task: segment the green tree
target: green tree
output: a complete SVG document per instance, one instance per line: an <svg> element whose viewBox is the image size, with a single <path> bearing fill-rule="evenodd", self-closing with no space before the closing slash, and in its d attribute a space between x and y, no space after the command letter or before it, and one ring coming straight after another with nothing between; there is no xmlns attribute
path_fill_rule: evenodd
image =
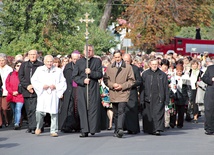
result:
<svg viewBox="0 0 214 155"><path fill-rule="evenodd" d="M0 51L12 55L19 53L24 53L31 49L36 49L44 51L44 53L53 54L67 54L76 49L82 50L85 43L85 39L84 35L85 31L85 24L79 22L80 17L84 18L84 13L89 12L91 17L95 17L95 23L89 25L95 25L95 28L92 29L96 32L89 32L91 33L89 37L99 35L100 40L105 40L109 39L104 46L95 44L95 47L99 47L98 53L114 46L114 43L109 44L113 39L108 32L98 30L99 21L102 15L103 10L98 8L98 4L90 1L84 1L78 2L75 0L54 0L56 1L48 0L25 0L21 1L17 0L4 0L1 13L0 11L0 20L1 24L0 31L1 32L0 39L1 46ZM101 43L96 41L93 43Z"/></svg>
<svg viewBox="0 0 214 155"><path fill-rule="evenodd" d="M2 23L0 40L5 51L3 52L14 54L27 51L30 49L35 48L40 50L44 50L45 53L57 53L65 50L69 50L69 42L72 40L68 40L77 33L77 29L75 21L74 21L78 6L73 0L58 0L54 1L46 0L41 1L41 0L36 1L34 0L26 0L22 1L16 0L5 0L3 6L3 10L0 17Z"/></svg>

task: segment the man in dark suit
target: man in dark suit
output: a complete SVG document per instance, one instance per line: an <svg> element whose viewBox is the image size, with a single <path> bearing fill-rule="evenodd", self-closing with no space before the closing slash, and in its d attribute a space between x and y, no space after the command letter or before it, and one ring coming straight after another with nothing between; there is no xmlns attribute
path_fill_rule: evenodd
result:
<svg viewBox="0 0 214 155"><path fill-rule="evenodd" d="M126 108L126 114L125 118L124 129L126 129L127 130L129 134L136 134L140 132L139 122L138 113L139 112L138 109L139 102L138 99L138 86L140 86L142 82L141 76L140 75L140 71L138 67L132 64L132 59L130 54L124 54L123 56L123 60L127 63L125 64L130 64L133 70L135 78L135 82L131 89L130 93L129 100L127 103Z"/></svg>
<svg viewBox="0 0 214 155"><path fill-rule="evenodd" d="M209 135L213 135L214 133L214 114L213 116L214 110L214 101L213 97L214 85L214 65L212 65L208 67L205 73L202 78L202 81L207 84L207 87L204 98L205 115L205 123L204 127L205 131L205 134Z"/></svg>
<svg viewBox="0 0 214 155"><path fill-rule="evenodd" d="M28 130L25 132L35 134L36 124L36 113L37 99L37 95L35 92L30 80L31 80L32 75L33 75L37 68L38 67L43 65L43 63L37 60L38 55L36 50L31 50L28 52L28 56L29 60L27 61L22 63L19 70L19 77L20 83L22 86L22 92L24 99L24 103L27 115L28 121Z"/></svg>

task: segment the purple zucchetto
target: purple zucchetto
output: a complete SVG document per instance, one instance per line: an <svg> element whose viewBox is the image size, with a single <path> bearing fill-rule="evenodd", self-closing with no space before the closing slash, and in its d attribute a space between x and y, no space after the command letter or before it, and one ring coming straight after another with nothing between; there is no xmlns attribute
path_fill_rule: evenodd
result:
<svg viewBox="0 0 214 155"><path fill-rule="evenodd" d="M81 53L77 50L75 50L71 53L74 54L79 54Z"/></svg>

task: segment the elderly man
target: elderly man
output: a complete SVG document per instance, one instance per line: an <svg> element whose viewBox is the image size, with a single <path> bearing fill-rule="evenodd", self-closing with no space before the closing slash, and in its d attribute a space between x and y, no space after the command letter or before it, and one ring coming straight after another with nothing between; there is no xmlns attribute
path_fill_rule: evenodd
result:
<svg viewBox="0 0 214 155"><path fill-rule="evenodd" d="M28 130L25 132L34 134L35 133L36 125L36 113L37 99L37 95L35 92L30 80L32 76L38 67L43 65L43 63L38 61L37 59L38 55L36 50L31 50L28 52L28 56L29 60L22 63L19 70L19 79L20 83L22 86L22 94L24 98L24 105L26 110L28 121Z"/></svg>
<svg viewBox="0 0 214 155"><path fill-rule="evenodd" d="M37 95L37 100L36 115L37 127L35 133L37 135L41 134L41 129L43 125L43 119L46 114L46 113L50 113L51 117L51 123L50 132L52 137L56 137L58 136L57 131L58 133L58 109L59 99L62 98L63 94L66 89L66 82L61 69L53 66L53 57L50 55L46 55L44 58L44 65L40 67L39 66L31 79L31 82Z"/></svg>
<svg viewBox="0 0 214 155"><path fill-rule="evenodd" d="M150 69L147 70L143 72L142 77L143 82L141 86L140 104L141 102L143 109L143 129L144 133L154 134L155 135L159 136L160 134L164 129L164 119L165 105L169 105L169 99L168 80L167 75L162 71L158 68L158 60L156 59L150 59L149 63Z"/></svg>
<svg viewBox="0 0 214 155"><path fill-rule="evenodd" d="M108 65L106 72L103 79L105 84L109 87L109 91L110 101L112 103L113 107L113 114L115 126L114 136L120 138L124 137L123 136L123 129L125 118L125 111L126 105L129 99L130 91L130 90L133 85L135 81L134 73L133 72L132 67L128 64L125 63L122 58L122 53L119 51L115 51L113 55L114 57L115 62L112 64Z"/></svg>
<svg viewBox="0 0 214 155"><path fill-rule="evenodd" d="M65 92L64 93L63 102L64 103L60 104L59 117L59 128L62 132L69 133L73 131L79 131L80 129L80 124L79 115L77 109L77 84L73 81L72 76L75 64L76 64L76 61L80 59L80 52L76 50L74 51L73 51L71 55L71 59L72 61L68 63L65 67L63 71L64 77L66 78L67 88Z"/></svg>
<svg viewBox="0 0 214 155"><path fill-rule="evenodd" d="M93 135L98 132L100 132L100 123L101 111L100 113L101 104L99 84L98 80L102 78L103 74L102 73L102 64L100 59L94 57L94 48L92 45L88 45L88 50L86 50L86 45L84 49L84 53L86 56L86 51L88 51L88 60L85 56L77 61L75 67L74 66L73 77L74 81L78 84L77 91L77 98L78 110L80 117L81 134L80 137L88 137L88 133L92 133L90 134ZM87 62L88 61L88 69L86 65L86 64ZM88 88L88 95L87 92L87 86Z"/></svg>
<svg viewBox="0 0 214 155"><path fill-rule="evenodd" d="M123 57L123 61L124 59L125 63L131 65L132 68L134 73L135 81L134 85L131 88L129 99L128 103L127 101L126 112L125 121L124 125L125 127L123 128L127 130L129 134L136 134L140 132L139 122L138 113L139 112L138 109L139 102L138 99L138 87L141 85L142 81L140 74L140 71L138 67L134 65L130 64L132 63L132 59L130 54L124 54Z"/></svg>

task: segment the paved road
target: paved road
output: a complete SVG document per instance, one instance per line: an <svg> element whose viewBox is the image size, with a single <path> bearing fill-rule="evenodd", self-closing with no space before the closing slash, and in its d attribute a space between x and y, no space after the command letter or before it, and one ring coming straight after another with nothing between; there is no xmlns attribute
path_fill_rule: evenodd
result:
<svg viewBox="0 0 214 155"><path fill-rule="evenodd" d="M166 130L161 136L147 135L142 132L136 135L131 135L125 134L125 136L121 139L113 137L113 131L102 131L101 133L85 138L79 138L79 133L70 133L72 134L59 133L59 137L50 137L49 130L48 128L45 128L45 132L39 136L33 135L25 132L26 128L18 131L13 131L11 126L7 131L6 128L0 129L0 155L185 155L214 155L214 136L208 136L204 134L203 125L203 117L201 117L198 124L194 124L185 122L183 129L177 129L177 128Z"/></svg>

